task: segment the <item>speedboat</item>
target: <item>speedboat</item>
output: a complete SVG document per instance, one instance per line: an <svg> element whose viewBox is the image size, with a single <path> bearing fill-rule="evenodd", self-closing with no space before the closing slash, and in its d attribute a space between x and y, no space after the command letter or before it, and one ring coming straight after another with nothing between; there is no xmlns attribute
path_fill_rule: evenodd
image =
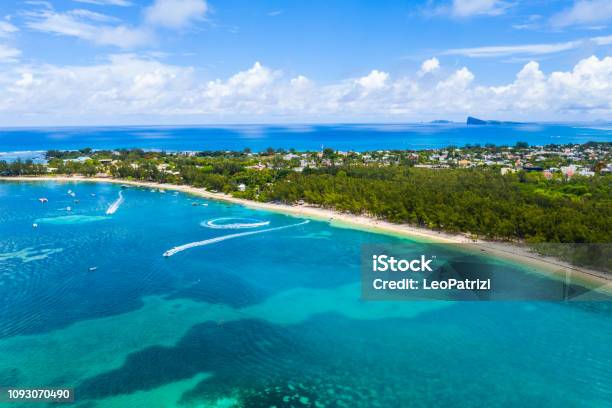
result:
<svg viewBox="0 0 612 408"><path fill-rule="evenodd" d="M48 201L48 199L43 197L38 199L41 203L47 203Z"/></svg>

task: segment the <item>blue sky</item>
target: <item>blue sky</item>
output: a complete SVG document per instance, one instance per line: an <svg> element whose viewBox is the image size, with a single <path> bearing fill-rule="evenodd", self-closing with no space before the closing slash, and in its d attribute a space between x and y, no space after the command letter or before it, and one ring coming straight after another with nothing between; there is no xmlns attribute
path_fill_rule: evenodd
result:
<svg viewBox="0 0 612 408"><path fill-rule="evenodd" d="M134 123L166 123L353 121L415 121L441 117L459 119L470 113L508 119L549 120L610 119L612 76L612 29L612 0L542 1L455 0L451 1L317 1L93 0L64 0L60 1L3 1L0 5L0 66L5 76L0 82L0 117L13 124Z"/></svg>

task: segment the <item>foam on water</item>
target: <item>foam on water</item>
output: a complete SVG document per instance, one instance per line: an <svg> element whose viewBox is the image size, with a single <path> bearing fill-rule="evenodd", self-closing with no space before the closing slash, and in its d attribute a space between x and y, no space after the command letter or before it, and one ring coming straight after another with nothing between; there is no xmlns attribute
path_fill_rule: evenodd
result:
<svg viewBox="0 0 612 408"><path fill-rule="evenodd" d="M67 216L50 217L38 218L34 221L37 223L42 223L60 225L81 224L102 221L107 220L110 218L105 216L81 215L65 215Z"/></svg>
<svg viewBox="0 0 612 408"><path fill-rule="evenodd" d="M121 191L119 191L118 196L118 198L110 205L106 211L106 215L111 215L115 213L124 201L124 199Z"/></svg>
<svg viewBox="0 0 612 408"><path fill-rule="evenodd" d="M247 218L242 218L224 217L222 218L217 218L206 221L201 223L201 225L208 228L217 229L243 229L256 228L269 225L271 221L263 221L255 219Z"/></svg>
<svg viewBox="0 0 612 408"><path fill-rule="evenodd" d="M61 248L38 248L29 247L16 251L4 253L0 253L0 262L5 261L12 259L18 259L25 263L44 259L48 257L53 254L58 253L64 250Z"/></svg>
<svg viewBox="0 0 612 408"><path fill-rule="evenodd" d="M163 256L168 257L172 256L175 254L192 248L209 245L215 243L223 241L240 237L258 234L262 233L267 232L275 231L298 226L307 224L311 221L307 220L302 222L285 226L255 231L233 234L223 236L205 240L190 243L178 246L164 252Z"/></svg>

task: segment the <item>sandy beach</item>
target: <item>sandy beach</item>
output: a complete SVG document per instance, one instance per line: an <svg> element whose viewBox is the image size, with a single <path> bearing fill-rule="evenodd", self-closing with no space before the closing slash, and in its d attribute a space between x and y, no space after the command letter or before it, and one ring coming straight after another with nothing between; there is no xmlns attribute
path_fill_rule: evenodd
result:
<svg viewBox="0 0 612 408"><path fill-rule="evenodd" d="M406 224L395 224L370 217L343 213L336 211L308 205L291 205L271 203L264 203L238 198L222 193L214 193L201 188L183 185L163 184L152 182L117 179L76 176L19 176L17 177L0 177L0 181L26 182L41 181L76 182L97 182L123 184L132 186L171 190L190 194L204 198L229 202L245 206L251 208L282 213L329 222L334 226L352 228L393 235L426 242L450 244L471 244L475 250L486 253L491 256L508 260L544 271L561 279L567 280L571 275L571 281L601 291L612 293L612 276L599 271L574 266L554 258L540 255L529 251L526 247L504 242L481 240L474 240L462 234L450 234L417 227Z"/></svg>

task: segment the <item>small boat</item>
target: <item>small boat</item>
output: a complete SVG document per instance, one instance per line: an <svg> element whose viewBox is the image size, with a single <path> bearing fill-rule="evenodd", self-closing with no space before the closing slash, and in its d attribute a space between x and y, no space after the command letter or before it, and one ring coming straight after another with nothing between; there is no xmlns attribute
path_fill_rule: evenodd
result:
<svg viewBox="0 0 612 408"><path fill-rule="evenodd" d="M93 196L97 196L96 195L95 193L91 193L92 198Z"/></svg>
<svg viewBox="0 0 612 408"><path fill-rule="evenodd" d="M32 226L34 228L38 228L38 224L37 223L33 223Z"/></svg>
<svg viewBox="0 0 612 408"><path fill-rule="evenodd" d="M71 211L72 209L69 205L67 208L66 206L66 211Z"/></svg>
<svg viewBox="0 0 612 408"><path fill-rule="evenodd" d="M74 197L77 195L73 192L69 192L68 195L72 196L70 197Z"/></svg>
<svg viewBox="0 0 612 408"><path fill-rule="evenodd" d="M76 200L75 198L74 203L79 203L80 202L77 198Z"/></svg>
<svg viewBox="0 0 612 408"><path fill-rule="evenodd" d="M123 184L119 187L122 189L126 189L130 187L130 186Z"/></svg>
<svg viewBox="0 0 612 408"><path fill-rule="evenodd" d="M95 271L99 268L96 266L91 266L93 267L89 267L88 270L91 272Z"/></svg>
<svg viewBox="0 0 612 408"><path fill-rule="evenodd" d="M202 206L208 206L208 204L207 203L203 203Z"/></svg>
<svg viewBox="0 0 612 408"><path fill-rule="evenodd" d="M193 206L198 206L198 203L193 202L192 205Z"/></svg>
<svg viewBox="0 0 612 408"><path fill-rule="evenodd" d="M48 199L43 197L38 199L41 203L47 203L48 201Z"/></svg>

